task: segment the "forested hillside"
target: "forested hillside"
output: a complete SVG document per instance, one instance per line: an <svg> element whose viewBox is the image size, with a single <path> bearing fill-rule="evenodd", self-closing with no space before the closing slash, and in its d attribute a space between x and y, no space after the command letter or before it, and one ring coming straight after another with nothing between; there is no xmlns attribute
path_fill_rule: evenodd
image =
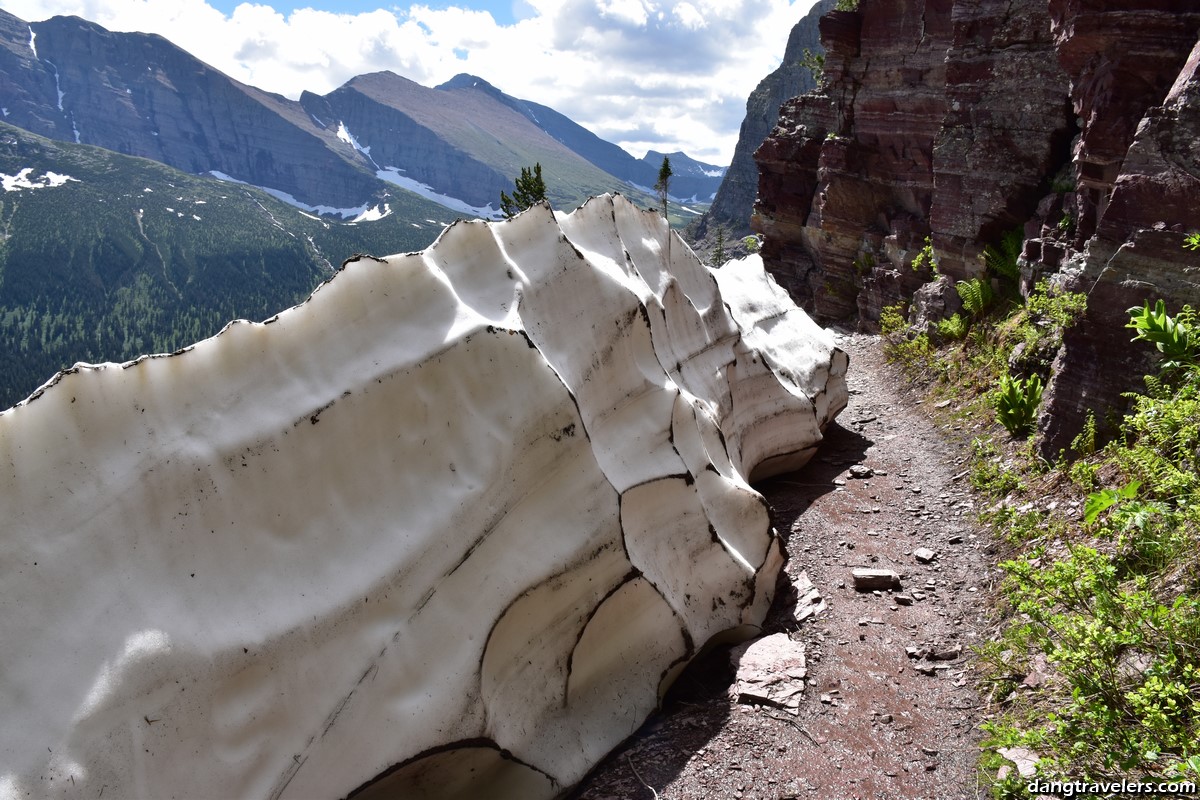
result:
<svg viewBox="0 0 1200 800"><path fill-rule="evenodd" d="M263 319L303 299L345 259L358 252L385 254L422 249L453 219L446 209L403 192L364 212L357 221L338 222L309 215L252 187L189 175L148 160L123 156L98 148L52 141L0 123L0 392L0 409L21 400L58 370L79 361L124 361L149 352L168 352L217 332L232 318Z"/></svg>

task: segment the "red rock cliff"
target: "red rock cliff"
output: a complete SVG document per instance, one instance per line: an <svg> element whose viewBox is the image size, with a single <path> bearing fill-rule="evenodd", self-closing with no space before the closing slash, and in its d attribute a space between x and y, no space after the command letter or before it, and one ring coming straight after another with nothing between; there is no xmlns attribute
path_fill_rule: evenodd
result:
<svg viewBox="0 0 1200 800"><path fill-rule="evenodd" d="M1145 354L1128 344L1124 309L1151 296L1169 297L1174 305L1200 301L1197 279L1181 246L1185 232L1200 228L1200 56L1193 55L1200 19L1194 0L861 0L858 12L831 12L820 23L827 54L824 87L784 105L779 125L756 154L761 173L755 227L767 236L763 251L769 267L798 300L820 317L875 328L881 307L909 300L920 287L924 306L949 314L959 302L951 281L981 274L980 252L1010 230L1024 229L1024 287L1042 277L1092 296L1088 315L1061 349L1041 426L1047 452L1066 445L1088 407L1100 418L1120 401L1120 393L1140 383ZM945 279L926 285L931 276L910 266L928 235Z"/></svg>

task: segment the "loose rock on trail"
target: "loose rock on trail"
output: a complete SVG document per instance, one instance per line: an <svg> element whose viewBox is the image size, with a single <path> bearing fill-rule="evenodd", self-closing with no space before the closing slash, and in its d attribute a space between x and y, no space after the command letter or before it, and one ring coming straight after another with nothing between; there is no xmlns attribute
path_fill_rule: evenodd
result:
<svg viewBox="0 0 1200 800"><path fill-rule="evenodd" d="M711 800L715 798L786 800L790 798L919 800L987 797L976 775L981 700L972 686L971 649L985 635L989 596L997 575L966 479L965 454L942 433L882 355L880 338L856 334L839 336L839 345L850 353L850 405L829 429L817 455L803 470L758 485L774 508L775 526L787 540L789 586L781 586L763 634L785 634L791 647L782 647L776 683L766 687L737 680L727 647L718 647L684 672L658 713L568 796L573 800ZM762 659L754 660L762 682Z"/></svg>

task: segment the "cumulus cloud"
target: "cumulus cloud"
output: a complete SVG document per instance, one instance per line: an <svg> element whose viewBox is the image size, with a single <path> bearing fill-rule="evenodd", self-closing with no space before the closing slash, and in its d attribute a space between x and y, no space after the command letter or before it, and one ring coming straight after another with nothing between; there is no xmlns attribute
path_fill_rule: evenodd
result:
<svg viewBox="0 0 1200 800"><path fill-rule="evenodd" d="M29 21L73 13L114 30L156 32L239 81L294 98L306 89L323 95L360 73L390 70L425 85L436 85L463 71L480 76L511 95L548 105L640 157L645 150L682 151L713 164L729 163L748 94L779 62L791 28L809 9L815 0L518 0L514 5L515 23L502 25L488 12L469 8L470 0L442 9L418 3L350 14L303 7L284 15L267 1L241 3L228 15L199 0L5 0L5 10Z"/></svg>

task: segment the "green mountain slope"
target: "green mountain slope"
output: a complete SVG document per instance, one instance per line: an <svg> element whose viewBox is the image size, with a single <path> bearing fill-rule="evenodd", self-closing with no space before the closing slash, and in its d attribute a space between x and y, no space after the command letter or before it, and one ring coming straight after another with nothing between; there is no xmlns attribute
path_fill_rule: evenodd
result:
<svg viewBox="0 0 1200 800"><path fill-rule="evenodd" d="M385 254L423 249L454 216L443 207L401 191L374 210L390 214L379 219L345 223L316 218L249 186L189 175L149 160L124 156L100 148L52 141L0 122L0 378L0 409L21 400L57 371L79 361L124 361L149 352L168 352L217 332L232 318L264 319L302 300L345 259L358 252Z"/></svg>

